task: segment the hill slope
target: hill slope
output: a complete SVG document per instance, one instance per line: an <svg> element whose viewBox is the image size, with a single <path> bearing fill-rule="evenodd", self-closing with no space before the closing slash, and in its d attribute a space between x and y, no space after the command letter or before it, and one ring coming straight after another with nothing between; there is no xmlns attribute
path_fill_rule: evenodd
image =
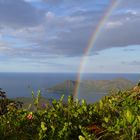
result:
<svg viewBox="0 0 140 140"><path fill-rule="evenodd" d="M116 78L118 79L108 80L84 80L80 82L80 87L81 91L88 93L89 92L107 92L111 90L117 90L126 89L130 88L134 86L134 83L126 79L122 78ZM77 84L77 82L76 81L68 80L66 81L64 81L64 82L54 86L48 89L47 90L48 93L53 93L51 92L59 93L68 94L66 93L72 94Z"/></svg>

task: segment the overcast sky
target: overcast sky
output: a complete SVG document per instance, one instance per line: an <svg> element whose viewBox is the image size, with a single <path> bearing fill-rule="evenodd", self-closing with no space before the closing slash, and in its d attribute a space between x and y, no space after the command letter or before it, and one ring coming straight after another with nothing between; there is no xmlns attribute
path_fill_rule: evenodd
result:
<svg viewBox="0 0 140 140"><path fill-rule="evenodd" d="M107 10L109 6L114 0L0 0L0 72L78 72L85 50L88 46L92 34L93 34L101 19ZM120 2L116 8L112 12L109 18L106 20L96 41L88 56L88 60L85 67L84 72L123 73L131 73L140 72L140 4L140 0L120 0Z"/></svg>

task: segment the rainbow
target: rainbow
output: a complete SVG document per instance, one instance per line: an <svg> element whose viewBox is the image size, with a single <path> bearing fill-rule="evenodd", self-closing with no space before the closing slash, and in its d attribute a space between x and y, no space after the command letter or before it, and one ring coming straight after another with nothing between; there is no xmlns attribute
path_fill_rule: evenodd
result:
<svg viewBox="0 0 140 140"><path fill-rule="evenodd" d="M109 5L106 11L99 22L96 28L96 29L91 36L91 38L89 40L88 46L86 47L82 60L80 64L79 71L77 77L76 84L73 96L75 97L73 98L78 98L79 93L80 94L79 92L80 82L82 78L82 74L84 70L85 65L87 61L87 57L89 54L91 50L94 46L97 39L98 38L103 26L104 26L105 23L109 18L114 10L119 4L121 0L113 0Z"/></svg>

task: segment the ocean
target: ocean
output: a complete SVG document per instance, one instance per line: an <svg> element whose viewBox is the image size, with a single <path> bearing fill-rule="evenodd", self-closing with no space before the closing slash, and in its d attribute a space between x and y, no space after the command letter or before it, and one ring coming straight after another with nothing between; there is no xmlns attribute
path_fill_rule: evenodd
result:
<svg viewBox="0 0 140 140"><path fill-rule="evenodd" d="M55 93L47 93L46 89L62 82L66 80L76 80L77 76L77 74L75 73L0 73L0 88L2 88L6 93L9 98L22 97L31 97L31 93L33 90L36 94L38 89L39 89L42 91L42 95L48 98L48 99L53 98L59 99L61 96L61 94ZM134 82L138 82L140 78L140 74L114 74L108 73L110 74L98 73L85 73L87 74L83 74L82 79L85 80L110 80L116 78L125 78ZM93 94L83 96L82 98L84 98L89 102L94 102L98 100L103 96L105 96L105 94L103 93L91 93Z"/></svg>

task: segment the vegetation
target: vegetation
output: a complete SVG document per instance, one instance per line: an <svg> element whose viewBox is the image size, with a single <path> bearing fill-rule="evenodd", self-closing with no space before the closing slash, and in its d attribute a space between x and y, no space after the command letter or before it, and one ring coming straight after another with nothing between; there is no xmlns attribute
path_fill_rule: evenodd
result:
<svg viewBox="0 0 140 140"><path fill-rule="evenodd" d="M29 111L29 108L31 112L32 111L36 110L36 105L35 107L34 102L32 98L28 97L18 97L16 98L12 98L11 100L16 102L20 102L24 104L22 104L22 109L28 109ZM42 106L42 104L49 104L50 103L49 100L44 97L41 96L39 100L39 104L38 102L40 109Z"/></svg>
<svg viewBox="0 0 140 140"><path fill-rule="evenodd" d="M122 78L116 78L118 79L108 80L82 80L84 81L80 82L80 86L81 92L88 94L86 93L97 92L101 92L106 93L110 91L111 90L118 90L116 91L124 89L131 88L136 84L126 79ZM72 94L74 90L76 85L77 85L77 82L76 81L68 80L60 84L54 86L48 89L47 91L51 93L51 92L60 93L68 93L68 92Z"/></svg>
<svg viewBox="0 0 140 140"><path fill-rule="evenodd" d="M36 98L32 92L33 102L36 109L31 112L30 105L27 109L19 108L15 101L12 105L10 102L6 102L7 98L2 96L5 94L1 91L1 101L0 108L6 108L5 112L1 113L0 118L0 136L1 140L62 140L140 140L140 84L133 88L133 89L111 93L111 95L105 97L98 102L93 104L87 104L85 100L81 100L75 99L69 95L67 104L63 102L63 97L58 101L54 100L49 105L47 101L47 103L42 105L39 103L40 99L40 92L39 90Z"/></svg>

